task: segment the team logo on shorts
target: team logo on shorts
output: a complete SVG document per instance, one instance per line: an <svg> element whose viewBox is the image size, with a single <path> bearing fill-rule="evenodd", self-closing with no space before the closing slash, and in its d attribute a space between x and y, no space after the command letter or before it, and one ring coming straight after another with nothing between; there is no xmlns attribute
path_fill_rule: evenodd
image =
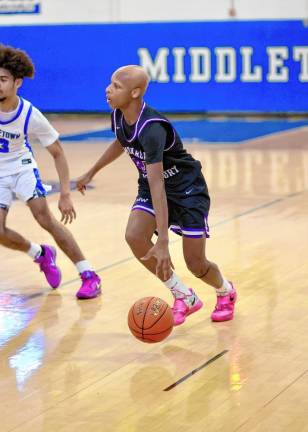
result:
<svg viewBox="0 0 308 432"><path fill-rule="evenodd" d="M149 198L145 198L139 197L136 199L136 202L141 202L145 203L149 201Z"/></svg>

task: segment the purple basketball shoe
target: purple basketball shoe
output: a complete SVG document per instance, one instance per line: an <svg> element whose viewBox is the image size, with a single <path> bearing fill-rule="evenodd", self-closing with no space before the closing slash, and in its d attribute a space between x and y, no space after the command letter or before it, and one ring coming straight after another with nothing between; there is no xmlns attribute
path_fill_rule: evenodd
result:
<svg viewBox="0 0 308 432"><path fill-rule="evenodd" d="M53 246L45 245L41 245L44 253L34 260L34 262L38 263L40 267L40 271L44 272L47 281L51 287L55 289L60 285L61 281L61 272L59 268L56 264L56 250Z"/></svg>
<svg viewBox="0 0 308 432"><path fill-rule="evenodd" d="M100 295L101 293L101 281L99 277L95 272L91 271L83 271L80 276L82 281L82 284L80 288L76 294L77 298L82 299L89 299L94 298Z"/></svg>

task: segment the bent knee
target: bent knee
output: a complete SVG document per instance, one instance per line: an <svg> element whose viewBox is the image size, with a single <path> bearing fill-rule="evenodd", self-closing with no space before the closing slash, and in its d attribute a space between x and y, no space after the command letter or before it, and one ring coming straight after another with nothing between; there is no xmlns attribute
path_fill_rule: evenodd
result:
<svg viewBox="0 0 308 432"><path fill-rule="evenodd" d="M138 231L138 230L131 229L127 229L125 233L125 239L127 243L129 246L133 246L133 245L138 243L139 242L141 237L139 232Z"/></svg>
<svg viewBox="0 0 308 432"><path fill-rule="evenodd" d="M54 220L50 212L48 211L38 211L34 216L34 217L41 227L47 230L51 230L54 224Z"/></svg>
<svg viewBox="0 0 308 432"><path fill-rule="evenodd" d="M147 233L137 228L127 228L125 234L125 239L129 246L131 247L142 244L145 242L148 242L149 239Z"/></svg>
<svg viewBox="0 0 308 432"><path fill-rule="evenodd" d="M191 258L187 258L186 260L186 264L189 271L195 275L196 277L200 277L204 275L209 269L211 264L210 263L210 262L203 258L201 259Z"/></svg>

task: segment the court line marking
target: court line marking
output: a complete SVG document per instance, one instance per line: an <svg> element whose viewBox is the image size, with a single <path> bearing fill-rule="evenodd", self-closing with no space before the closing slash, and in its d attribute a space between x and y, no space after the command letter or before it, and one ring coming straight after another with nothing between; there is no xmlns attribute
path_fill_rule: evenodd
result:
<svg viewBox="0 0 308 432"><path fill-rule="evenodd" d="M175 382L164 389L163 391L169 391L171 390L180 384L185 381L193 375L217 360L228 352L230 350L224 350L210 359L208 360L200 366L194 369L190 372Z"/></svg>
<svg viewBox="0 0 308 432"><path fill-rule="evenodd" d="M276 399L289 389L290 387L298 381L304 376L305 376L308 371L308 369L303 372L297 377L288 384L279 392L268 401L264 404L258 409L246 420L237 427L234 431L235 432L239 430L244 426L257 415L267 406Z"/></svg>

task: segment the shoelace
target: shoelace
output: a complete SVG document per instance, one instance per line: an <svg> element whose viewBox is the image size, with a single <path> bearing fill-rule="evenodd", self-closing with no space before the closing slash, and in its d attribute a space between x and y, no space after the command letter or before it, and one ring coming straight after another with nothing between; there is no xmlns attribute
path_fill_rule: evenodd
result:
<svg viewBox="0 0 308 432"><path fill-rule="evenodd" d="M194 305L192 304L187 304L185 301L186 298L191 296L187 296L187 295L181 299L176 299L174 304L173 311L176 311L183 312L182 304L184 303L185 307L186 305L186 310L191 308ZM195 297L195 296L194 294L190 295ZM195 305L195 302L194 303Z"/></svg>
<svg viewBox="0 0 308 432"><path fill-rule="evenodd" d="M194 295L194 293L190 294L184 294L180 291L175 289L171 289L171 291L176 300L183 300L188 298ZM177 297L176 293L180 294L181 296L182 297Z"/></svg>
<svg viewBox="0 0 308 432"><path fill-rule="evenodd" d="M233 303L233 298L230 298L231 302L225 303L217 303L215 307L215 310L222 310L229 309L231 304L233 304L232 301Z"/></svg>
<svg viewBox="0 0 308 432"><path fill-rule="evenodd" d="M88 271L84 272L81 275L81 279L84 281L88 279L92 278L93 274L92 272Z"/></svg>
<svg viewBox="0 0 308 432"><path fill-rule="evenodd" d="M219 304L221 305L216 305L215 308L215 310L225 310L229 309L230 304Z"/></svg>

